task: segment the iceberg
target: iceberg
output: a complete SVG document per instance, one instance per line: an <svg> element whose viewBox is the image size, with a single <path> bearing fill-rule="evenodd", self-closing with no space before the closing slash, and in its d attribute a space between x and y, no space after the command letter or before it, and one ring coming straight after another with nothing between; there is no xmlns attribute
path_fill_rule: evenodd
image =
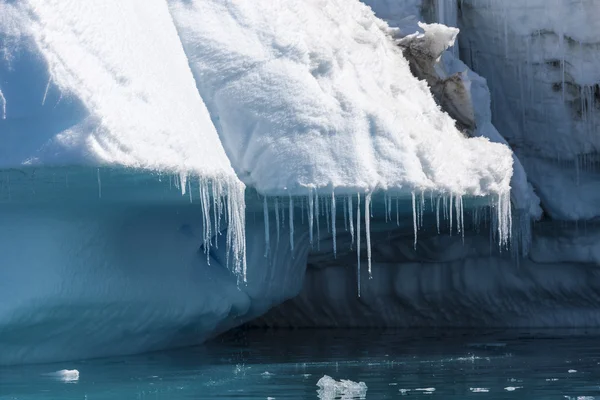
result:
<svg viewBox="0 0 600 400"><path fill-rule="evenodd" d="M477 56L479 49L499 43L494 25L503 20L508 33L513 9L467 1L309 0L226 2L215 0L109 0L93 5L70 0L0 2L0 364L43 362L136 353L197 344L237 326L452 326L597 325L594 266L599 256L594 228L584 235L557 226L556 219L591 220L596 216L594 115L594 82L588 59L580 64L588 73L575 78L582 91L574 92L567 75L550 94L529 86L523 99L542 93L561 105L581 103L582 114L555 114L578 125L573 144L565 130L541 146L543 129L527 135L526 151L517 146L514 120L539 125L524 102L504 106L497 99L521 86L510 67L498 74L495 60ZM545 35L502 59L519 71L536 71L535 59L555 36ZM585 155L585 168L576 169L576 180L552 156L548 143L557 148L569 141L568 163ZM543 301L525 301L540 291L546 294ZM522 49L529 49L526 67L521 67ZM523 37L545 28L533 24ZM576 55L566 52L560 66Z"/></svg>

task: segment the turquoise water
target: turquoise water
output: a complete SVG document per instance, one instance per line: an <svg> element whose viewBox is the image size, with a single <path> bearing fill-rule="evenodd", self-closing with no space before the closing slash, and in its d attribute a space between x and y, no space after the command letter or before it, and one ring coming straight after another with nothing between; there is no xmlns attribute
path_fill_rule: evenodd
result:
<svg viewBox="0 0 600 400"><path fill-rule="evenodd" d="M365 382L367 386L366 399L392 399L404 396L451 399L529 399L600 398L600 336L584 332L541 331L537 332L509 331L470 333L454 331L339 331L331 330L269 331L257 330L237 333L196 348L128 357L0 368L0 399L77 399L81 400L118 399L319 399L316 383L323 376ZM79 379L70 381L52 373L62 369L79 370Z"/></svg>

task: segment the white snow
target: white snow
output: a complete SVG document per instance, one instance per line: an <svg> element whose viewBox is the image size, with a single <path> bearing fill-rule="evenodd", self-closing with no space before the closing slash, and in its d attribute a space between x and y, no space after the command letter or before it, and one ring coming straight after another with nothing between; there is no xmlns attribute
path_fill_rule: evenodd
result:
<svg viewBox="0 0 600 400"><path fill-rule="evenodd" d="M439 110L426 84L413 76L403 55L389 35L389 28L367 7L355 0L308 0L236 2L171 0L169 4L200 92L208 107L233 166L245 183L268 195L287 193L306 195L308 187L335 189L337 195L382 189L397 191L409 197L412 189L429 190L458 195L481 196L507 193L512 172L512 157L509 149L482 138L464 138L447 115Z"/></svg>
<svg viewBox="0 0 600 400"><path fill-rule="evenodd" d="M318 390L318 397L322 400L347 399L366 399L367 385L363 382L354 382L350 380L341 379L339 382L329 376L325 375L317 382Z"/></svg>
<svg viewBox="0 0 600 400"><path fill-rule="evenodd" d="M71 370L67 370L65 369L46 374L49 376L54 377L64 382L75 382L79 380L80 375L79 371L75 369Z"/></svg>

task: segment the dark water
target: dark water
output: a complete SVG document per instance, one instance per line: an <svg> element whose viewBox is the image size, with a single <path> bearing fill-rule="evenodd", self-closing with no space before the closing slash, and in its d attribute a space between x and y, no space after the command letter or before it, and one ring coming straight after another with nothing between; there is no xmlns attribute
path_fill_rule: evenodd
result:
<svg viewBox="0 0 600 400"><path fill-rule="evenodd" d="M333 378L365 382L367 386L366 399L388 399L406 397L433 397L447 399L531 399L600 398L600 337L597 333L554 331L500 331L475 334L455 331L336 331L332 330L270 331L257 330L237 333L197 348L138 356L41 365L0 368L0 399L241 399L319 399L316 382L326 374ZM49 374L62 369L79 370L79 379L70 381L64 377Z"/></svg>

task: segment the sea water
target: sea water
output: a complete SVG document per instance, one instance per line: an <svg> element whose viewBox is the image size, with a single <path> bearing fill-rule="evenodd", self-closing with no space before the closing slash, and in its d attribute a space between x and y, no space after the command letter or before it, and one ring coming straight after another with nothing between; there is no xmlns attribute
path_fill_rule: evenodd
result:
<svg viewBox="0 0 600 400"><path fill-rule="evenodd" d="M78 399L82 400L145 399L322 399L342 398L395 399L406 396L421 398L466 399L600 399L600 332L578 331L503 331L469 332L450 330L387 331L367 330L246 330L233 333L198 347L136 356L0 368L0 399ZM365 383L367 390L355 395L332 397L317 391L317 383L325 374L336 380L346 379Z"/></svg>

